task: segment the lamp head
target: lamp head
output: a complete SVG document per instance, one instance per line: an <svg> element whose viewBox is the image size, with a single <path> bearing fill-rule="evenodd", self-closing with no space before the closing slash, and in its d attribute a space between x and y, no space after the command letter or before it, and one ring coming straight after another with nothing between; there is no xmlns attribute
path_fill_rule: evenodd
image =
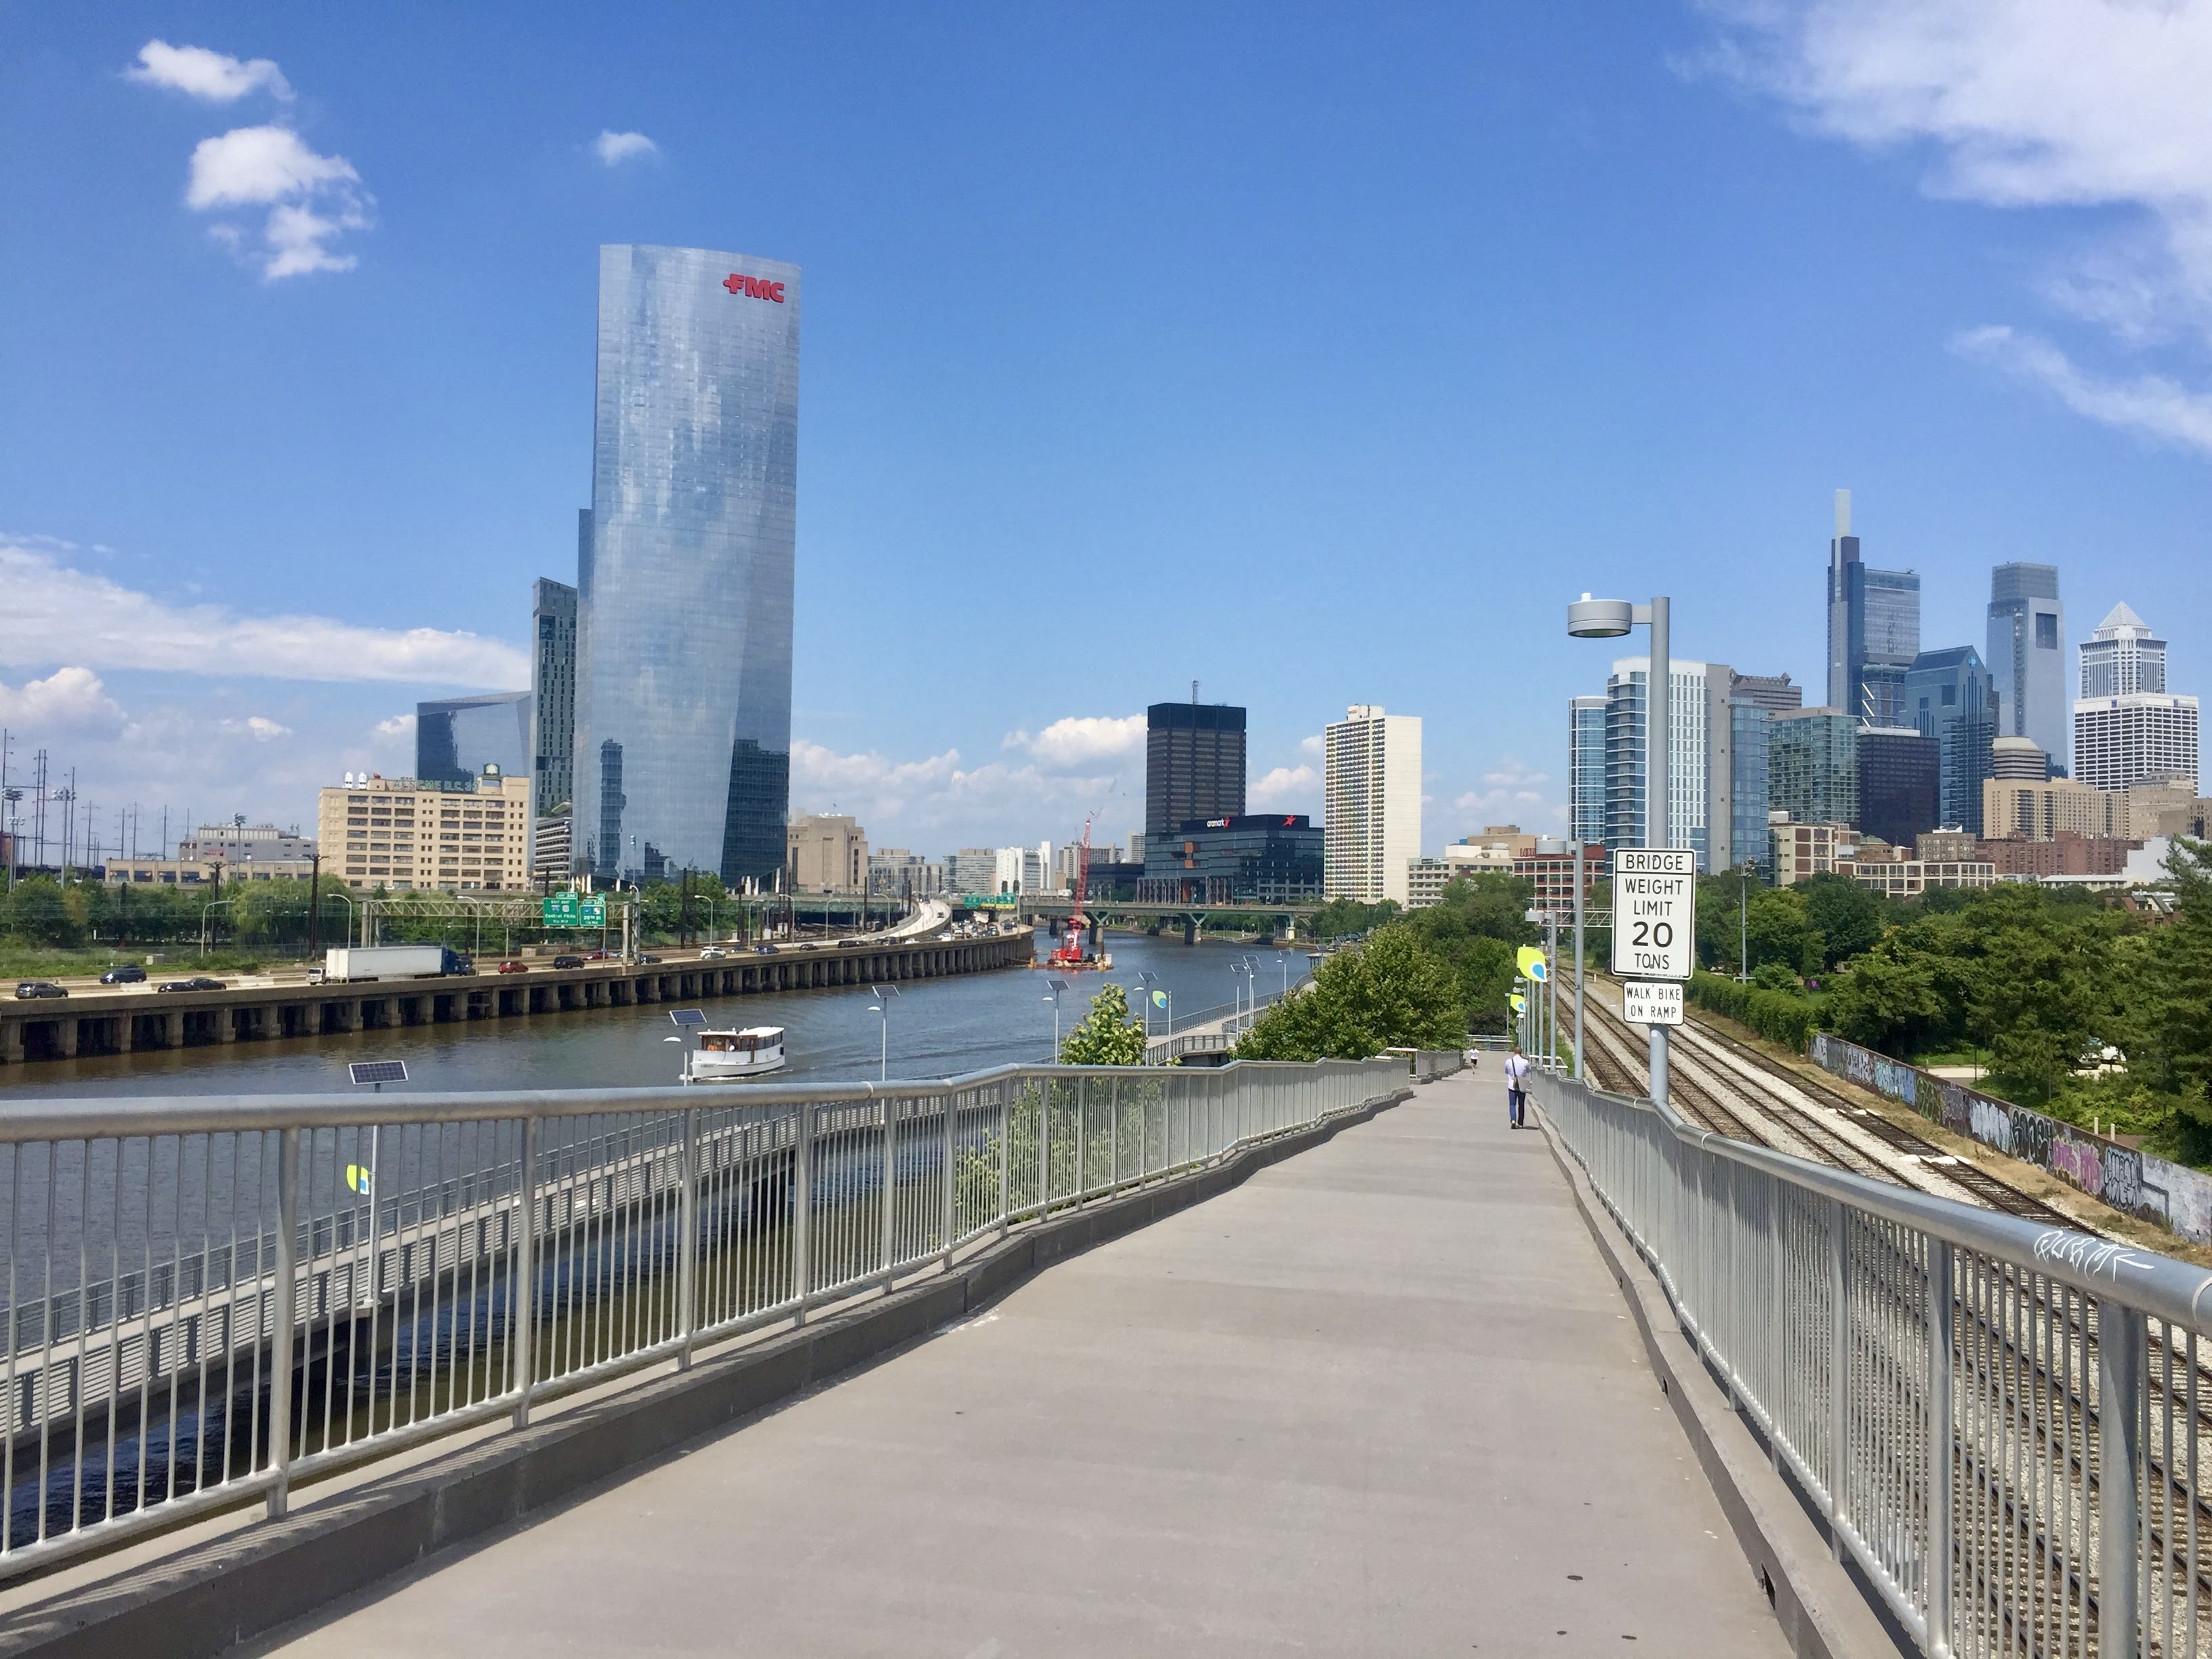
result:
<svg viewBox="0 0 2212 1659"><path fill-rule="evenodd" d="M1634 620L1634 607L1629 601L1595 599L1586 592L1579 601L1570 603L1567 631L1572 638L1607 638L1623 636L1631 631Z"/></svg>

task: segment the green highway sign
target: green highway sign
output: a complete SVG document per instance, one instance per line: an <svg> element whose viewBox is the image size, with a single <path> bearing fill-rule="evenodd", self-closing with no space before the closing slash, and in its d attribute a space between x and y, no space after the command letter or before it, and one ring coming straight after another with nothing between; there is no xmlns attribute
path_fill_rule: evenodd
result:
<svg viewBox="0 0 2212 1659"><path fill-rule="evenodd" d="M964 907L969 908L999 908L1013 909L1018 907L1018 896L1012 894L977 894L964 895L963 901Z"/></svg>
<svg viewBox="0 0 2212 1659"><path fill-rule="evenodd" d="M542 905L542 926L550 928L603 927L605 924L606 896L600 894L584 896L572 890L546 896Z"/></svg>

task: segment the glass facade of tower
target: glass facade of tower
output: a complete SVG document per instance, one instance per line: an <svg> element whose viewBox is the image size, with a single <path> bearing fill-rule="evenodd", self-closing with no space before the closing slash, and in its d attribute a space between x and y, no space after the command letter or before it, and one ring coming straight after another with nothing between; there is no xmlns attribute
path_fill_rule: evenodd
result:
<svg viewBox="0 0 2212 1659"><path fill-rule="evenodd" d="M1769 832L1770 741L1774 712L1748 695L1731 695L1728 706L1732 732L1732 769L1729 786L1731 817L1731 854L1734 865L1753 863L1770 883L1773 878L1773 861Z"/></svg>
<svg viewBox="0 0 2212 1659"><path fill-rule="evenodd" d="M1858 813L1856 720L1835 709L1825 708L1775 714L1769 732L1769 806L1801 823L1854 824Z"/></svg>
<svg viewBox="0 0 2212 1659"><path fill-rule="evenodd" d="M487 767L495 767L501 775L521 777L530 775L531 697L526 691L424 702L417 703L416 776L418 781L471 787Z"/></svg>
<svg viewBox="0 0 2212 1659"><path fill-rule="evenodd" d="M800 300L797 268L740 255L667 246L612 246L601 248L592 498L580 558L574 748L575 856L603 878L666 878L686 870L718 873L727 883L774 876L784 865L788 798Z"/></svg>
<svg viewBox="0 0 2212 1659"><path fill-rule="evenodd" d="M1570 787L1573 837L1592 846L1608 845L1607 816L1607 697L1586 695L1571 699Z"/></svg>
<svg viewBox="0 0 2212 1659"><path fill-rule="evenodd" d="M1705 663L1677 660L1670 665L1668 812L1664 842L1645 841L1648 752L1646 691L1650 660L1644 658L1616 660L1607 693L1605 749L1607 790L1605 845L1610 848L1662 845L1693 849L1700 872L1709 867L1708 781L1713 748L1710 727Z"/></svg>
<svg viewBox="0 0 2212 1659"><path fill-rule="evenodd" d="M2069 705L2063 645L2064 625L2057 568L2047 564L2014 562L1993 567L1984 658L2000 702L1999 735L2030 738L2044 750L2058 775L2065 775L2070 764Z"/></svg>
<svg viewBox="0 0 2212 1659"><path fill-rule="evenodd" d="M1906 675L1906 725L1936 740L1939 747L1939 809L1942 823L1979 835L1983 832L1983 783L1991 776L1993 742L1999 732L2000 697L1977 651L1970 646L1922 653Z"/></svg>

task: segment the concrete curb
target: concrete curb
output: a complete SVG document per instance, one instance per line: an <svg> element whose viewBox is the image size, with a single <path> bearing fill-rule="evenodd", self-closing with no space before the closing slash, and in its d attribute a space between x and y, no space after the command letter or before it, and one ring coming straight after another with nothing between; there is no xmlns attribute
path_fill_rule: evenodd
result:
<svg viewBox="0 0 2212 1659"><path fill-rule="evenodd" d="M1911 1653L1831 1550L1826 1529L1812 1517L1794 1488L1765 1457L1757 1431L1740 1415L1680 1328L1662 1288L1565 1148L1556 1130L1540 1111L1536 1119L1601 1255L1622 1291L1657 1376L1791 1647L1800 1659L1894 1659Z"/></svg>
<svg viewBox="0 0 2212 1659"><path fill-rule="evenodd" d="M0 1658L92 1659L124 1652L210 1656L305 1616L453 1547L625 1473L701 1437L720 1432L970 1315L1046 1267L1235 1188L1258 1170L1316 1146L1411 1097L1404 1088L1379 1102L1257 1146L1210 1170L1036 1224L927 1282L517 1432L467 1447L394 1478L297 1509L286 1519L193 1547L142 1571L77 1589L16 1613L0 1632Z"/></svg>

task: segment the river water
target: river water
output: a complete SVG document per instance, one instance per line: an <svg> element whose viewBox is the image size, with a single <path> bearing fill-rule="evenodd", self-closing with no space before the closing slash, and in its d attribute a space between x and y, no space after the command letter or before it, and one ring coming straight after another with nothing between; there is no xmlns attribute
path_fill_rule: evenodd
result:
<svg viewBox="0 0 2212 1659"><path fill-rule="evenodd" d="M650 1086L676 1083L682 1054L665 1005L390 1030L233 1046L210 1046L27 1064L0 1073L0 1102L43 1097L291 1093L348 1091L349 1060L404 1060L412 1091ZM1015 969L902 984L890 1005L887 1074L895 1079L939 1079L1013 1062L1048 1063L1054 1050L1054 1014L1045 972ZM1227 1009L1244 983L1231 965L1248 954L1258 957L1263 997L1299 982L1309 966L1304 952L1215 941L1186 946L1177 937L1109 933L1110 973L1068 975L1059 1014L1063 1032L1081 1019L1103 979L1124 985L1133 1012L1141 1006L1136 973L1149 970L1172 996L1177 1029L1202 1010ZM713 1024L783 1025L791 1063L777 1080L824 1084L877 1076L883 1032L870 990L858 987L712 1000L702 1005ZM1153 1035L1166 1032L1167 1011L1153 1008Z"/></svg>

